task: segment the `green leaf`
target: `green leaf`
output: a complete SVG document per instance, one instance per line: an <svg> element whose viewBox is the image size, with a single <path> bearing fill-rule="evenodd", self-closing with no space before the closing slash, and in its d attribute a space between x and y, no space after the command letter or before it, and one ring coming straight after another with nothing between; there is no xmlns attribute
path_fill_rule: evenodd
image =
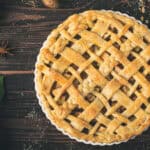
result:
<svg viewBox="0 0 150 150"><path fill-rule="evenodd" d="M1 102L4 96L5 91L4 88L4 77L2 76L0 76L0 100Z"/></svg>

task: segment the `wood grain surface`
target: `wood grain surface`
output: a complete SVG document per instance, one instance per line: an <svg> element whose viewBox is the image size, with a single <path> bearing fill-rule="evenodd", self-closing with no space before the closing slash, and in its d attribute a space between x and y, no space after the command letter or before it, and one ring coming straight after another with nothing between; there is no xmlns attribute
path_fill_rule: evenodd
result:
<svg viewBox="0 0 150 150"><path fill-rule="evenodd" d="M0 74L5 75L5 81L6 95L2 103L0 103L0 150L77 150L128 150L150 150L150 130L148 130L141 135L130 141L119 145L101 147L82 144L70 139L57 130L46 118L38 104L34 88L33 78L34 78L33 74L36 57L43 42L52 29L53 29L60 23L70 15L74 13L78 13L90 9L109 9L123 12L135 17L150 27L150 0L60 0L59 7L55 9L51 9L44 7L40 0L0 0L0 41L4 40L8 40L9 44L8 46L15 49L13 51L14 55L7 55L7 57L0 57Z"/></svg>

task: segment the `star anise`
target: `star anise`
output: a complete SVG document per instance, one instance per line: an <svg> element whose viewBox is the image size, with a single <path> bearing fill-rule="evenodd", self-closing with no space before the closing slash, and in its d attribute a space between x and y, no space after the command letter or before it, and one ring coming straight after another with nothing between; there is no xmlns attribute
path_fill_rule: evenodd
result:
<svg viewBox="0 0 150 150"><path fill-rule="evenodd" d="M6 56L7 54L12 55L14 55L10 52L12 49L13 48L9 48L8 45L8 41L6 40L2 40L0 43L0 55L2 56Z"/></svg>

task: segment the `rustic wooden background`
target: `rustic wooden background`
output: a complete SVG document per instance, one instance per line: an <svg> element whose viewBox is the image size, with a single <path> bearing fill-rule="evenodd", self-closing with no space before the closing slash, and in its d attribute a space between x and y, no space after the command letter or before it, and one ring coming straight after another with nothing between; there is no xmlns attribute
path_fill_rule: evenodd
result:
<svg viewBox="0 0 150 150"><path fill-rule="evenodd" d="M56 9L50 9L46 8L37 0L0 0L0 40L8 40L9 44L8 47L14 48L13 52L14 56L7 55L7 57L0 57L0 74L5 75L5 81L6 95L4 99L0 104L0 150L77 150L75 149L84 150L120 150L118 149L127 150L133 149L136 150L150 150L150 130L148 130L141 135L130 141L129 142L114 146L105 146L105 147L86 145L72 140L65 136L54 127L45 117L40 108L34 91L33 74L34 66L36 58L42 43L50 32L54 28L71 14L81 12L90 9L104 9L119 10L137 18L150 27L150 0L59 0L61 5Z"/></svg>

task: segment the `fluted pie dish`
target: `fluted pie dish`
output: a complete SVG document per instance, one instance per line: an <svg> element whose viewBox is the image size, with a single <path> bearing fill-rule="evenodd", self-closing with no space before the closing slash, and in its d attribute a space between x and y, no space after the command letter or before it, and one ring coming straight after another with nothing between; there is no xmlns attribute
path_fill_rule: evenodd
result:
<svg viewBox="0 0 150 150"><path fill-rule="evenodd" d="M111 11L101 11L91 10L78 14L74 14L52 31L43 45L38 56L35 72L35 83L37 95L41 106L48 119L60 130L64 133L77 140L85 143L96 144L111 144L129 140L131 138L141 133L150 126L150 32L147 27L143 25L134 19L120 13Z"/></svg>

